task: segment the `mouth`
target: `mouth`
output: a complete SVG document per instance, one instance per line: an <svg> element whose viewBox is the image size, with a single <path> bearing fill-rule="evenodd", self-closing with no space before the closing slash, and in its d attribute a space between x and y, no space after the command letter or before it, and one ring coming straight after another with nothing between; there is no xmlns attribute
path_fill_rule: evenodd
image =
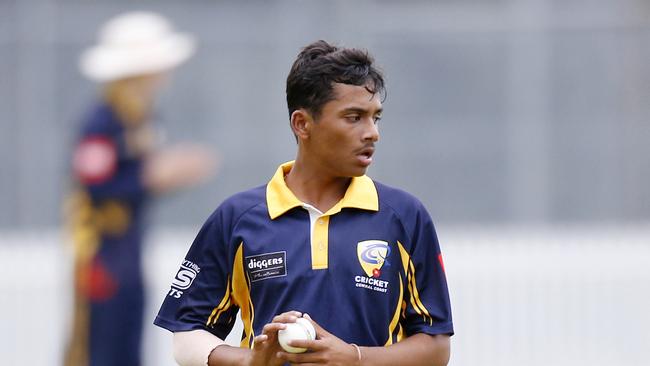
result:
<svg viewBox="0 0 650 366"><path fill-rule="evenodd" d="M372 157L375 151L374 147L365 147L357 152L356 156L362 165L367 166L371 164L372 162Z"/></svg>

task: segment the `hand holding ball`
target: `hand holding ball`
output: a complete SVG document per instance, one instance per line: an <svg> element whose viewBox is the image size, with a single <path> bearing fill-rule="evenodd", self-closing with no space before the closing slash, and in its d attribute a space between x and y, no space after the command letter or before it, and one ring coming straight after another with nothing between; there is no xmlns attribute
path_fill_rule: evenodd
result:
<svg viewBox="0 0 650 366"><path fill-rule="evenodd" d="M295 323L286 323L286 328L279 331L278 334L278 340L280 345L286 352L293 353L303 353L308 349L289 346L288 342L292 340L316 340L316 333L315 329L309 320L304 318L298 318Z"/></svg>

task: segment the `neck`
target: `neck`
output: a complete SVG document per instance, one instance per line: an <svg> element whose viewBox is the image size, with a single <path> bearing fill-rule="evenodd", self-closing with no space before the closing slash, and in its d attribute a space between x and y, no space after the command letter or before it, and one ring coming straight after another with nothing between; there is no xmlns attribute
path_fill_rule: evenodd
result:
<svg viewBox="0 0 650 366"><path fill-rule="evenodd" d="M149 118L150 111L153 103L153 93L145 88L142 82L138 82L139 79L124 79L109 83L104 90L104 98L108 103L116 112L127 128L136 127Z"/></svg>
<svg viewBox="0 0 650 366"><path fill-rule="evenodd" d="M290 172L285 177L285 181L288 187L298 199L315 207L322 212L327 211L343 198L351 180L349 177L338 177L326 174L317 164L311 164L298 157Z"/></svg>

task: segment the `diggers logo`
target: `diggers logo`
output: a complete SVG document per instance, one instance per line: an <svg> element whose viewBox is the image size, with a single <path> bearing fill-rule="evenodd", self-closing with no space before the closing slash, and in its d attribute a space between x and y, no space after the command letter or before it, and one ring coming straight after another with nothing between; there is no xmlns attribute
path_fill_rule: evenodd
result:
<svg viewBox="0 0 650 366"><path fill-rule="evenodd" d="M246 269L252 282L278 277L286 276L286 254L285 250L280 252L268 253L253 256L245 257L245 263Z"/></svg>
<svg viewBox="0 0 650 366"><path fill-rule="evenodd" d="M200 267L194 263L188 260L184 260L172 283L170 291L168 295L179 299L182 295L184 290L188 289L192 284L197 275L200 271Z"/></svg>

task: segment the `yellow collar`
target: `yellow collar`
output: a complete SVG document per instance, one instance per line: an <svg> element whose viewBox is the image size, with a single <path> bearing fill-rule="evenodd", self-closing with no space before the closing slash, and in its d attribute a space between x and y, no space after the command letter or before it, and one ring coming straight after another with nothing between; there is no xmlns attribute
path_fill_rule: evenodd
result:
<svg viewBox="0 0 650 366"><path fill-rule="evenodd" d="M271 219L275 219L295 207L302 207L303 203L299 200L287 186L284 177L292 168L294 161L290 161L281 165L267 185L266 192L266 197L269 214ZM340 212L342 208L355 208L373 211L378 211L378 196L375 185L371 179L365 175L360 177L353 177L343 198L334 206L323 215L328 216Z"/></svg>

